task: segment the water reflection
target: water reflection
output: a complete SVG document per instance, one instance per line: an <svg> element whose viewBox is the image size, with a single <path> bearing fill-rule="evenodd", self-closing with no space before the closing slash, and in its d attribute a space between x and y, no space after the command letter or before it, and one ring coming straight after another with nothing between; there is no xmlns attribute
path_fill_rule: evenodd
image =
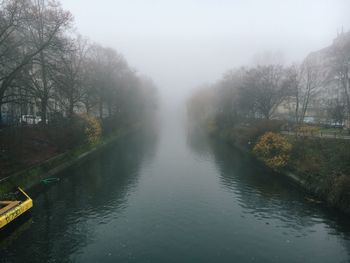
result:
<svg viewBox="0 0 350 263"><path fill-rule="evenodd" d="M57 184L31 193L34 197L35 206L32 212L32 217L23 227L7 230L7 233L2 233L0 241L0 262L68 262L72 260L71 255L79 254L79 250L94 241L98 227L114 220L122 214L127 205L128 197L137 184L140 168L148 163L155 153L157 141L157 134L153 131L149 129L132 135L118 143L106 151L100 153L92 159L68 170L61 174L61 181Z"/></svg>
<svg viewBox="0 0 350 263"><path fill-rule="evenodd" d="M36 195L32 221L0 241L0 261L9 262L216 262L347 262L350 257L349 225L346 218L322 206L306 202L304 193L284 179L267 171L248 157L222 143L208 138L195 129L186 135L182 126L172 118L162 126L162 134L158 145L158 136L151 132L133 135L90 161L65 173L61 182L48 188L42 193Z"/></svg>
<svg viewBox="0 0 350 263"><path fill-rule="evenodd" d="M244 228L249 232L249 227L256 228L256 222L267 225L259 230L262 232L274 235L279 234L285 237L286 242L301 242L302 239L310 241L314 238L330 238L326 236L333 236L342 243L349 256L350 256L350 227L347 217L322 205L312 203L305 201L308 194L288 180L264 168L249 156L221 141L210 138L195 129L190 129L188 135L187 142L189 147L199 156L211 156L216 165L219 174L220 184L226 191L230 193L232 201L232 206L238 205L235 211L245 222ZM304 246L308 246L307 241Z"/></svg>
<svg viewBox="0 0 350 263"><path fill-rule="evenodd" d="M212 152L210 143L208 143L208 138L203 132L202 128L199 127L195 125L191 125L189 122L187 125L187 130L186 128L187 134L186 141L189 148L193 153L203 159L207 159L211 157Z"/></svg>

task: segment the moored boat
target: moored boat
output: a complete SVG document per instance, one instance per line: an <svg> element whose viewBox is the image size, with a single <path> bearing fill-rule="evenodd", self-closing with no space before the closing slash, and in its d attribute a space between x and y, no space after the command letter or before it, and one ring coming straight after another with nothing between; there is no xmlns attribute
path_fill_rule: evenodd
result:
<svg viewBox="0 0 350 263"><path fill-rule="evenodd" d="M0 229L4 227L17 218L21 215L28 211L33 206L33 202L31 198L19 187L18 188L19 192L21 195L20 200L10 201L0 201Z"/></svg>

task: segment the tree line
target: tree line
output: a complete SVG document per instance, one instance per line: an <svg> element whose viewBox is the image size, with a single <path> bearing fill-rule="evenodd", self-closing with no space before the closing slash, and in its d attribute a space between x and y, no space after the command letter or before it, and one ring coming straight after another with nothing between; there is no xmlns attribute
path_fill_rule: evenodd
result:
<svg viewBox="0 0 350 263"><path fill-rule="evenodd" d="M311 110L316 107L321 111L317 113L319 119L325 119L343 123L350 117L350 33L343 33L334 41L333 45L319 52L311 53L302 63L290 65L272 64L263 64L252 67L244 67L226 72L218 82L200 89L193 95L188 104L189 114L195 119L201 120L215 118L218 124L233 125L248 119L261 119L282 118L298 124L303 123ZM284 116L279 115L281 106L285 107Z"/></svg>
<svg viewBox="0 0 350 263"><path fill-rule="evenodd" d="M156 106L156 88L154 83L149 79L140 75L130 67L122 55L113 49L92 43L75 32L72 14L62 8L59 2L48 0L0 0L0 124L16 123L20 116L34 113L40 115L42 124L45 124L58 117L71 118L77 113L86 113L95 115L101 118L109 117L132 118L151 110Z"/></svg>

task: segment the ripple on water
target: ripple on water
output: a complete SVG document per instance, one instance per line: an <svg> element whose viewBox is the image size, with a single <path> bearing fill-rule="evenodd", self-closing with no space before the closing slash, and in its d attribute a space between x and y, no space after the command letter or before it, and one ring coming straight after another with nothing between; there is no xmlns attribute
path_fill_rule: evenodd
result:
<svg viewBox="0 0 350 263"><path fill-rule="evenodd" d="M201 139L197 136L192 140L187 137L187 147L181 141L174 125L174 131L167 131L158 147L152 146L150 138L131 138L121 142L118 146L74 171L69 171L64 179L36 197L32 215L33 222L22 230L18 229L0 242L0 260L6 256L9 262L27 262L29 257L39 262L65 261L70 262L233 262L341 262L347 262L350 257L349 223L318 205L307 203L303 194L286 182L269 173L241 154L219 143Z"/></svg>

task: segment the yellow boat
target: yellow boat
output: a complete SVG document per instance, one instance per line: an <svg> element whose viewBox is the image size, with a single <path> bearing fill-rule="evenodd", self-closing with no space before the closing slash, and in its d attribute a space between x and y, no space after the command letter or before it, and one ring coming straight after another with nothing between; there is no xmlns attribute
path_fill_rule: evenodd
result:
<svg viewBox="0 0 350 263"><path fill-rule="evenodd" d="M18 217L23 214L31 208L32 208L33 204L32 200L22 189L18 187L19 192L23 195L23 200L15 201L0 201L0 229L2 228Z"/></svg>

